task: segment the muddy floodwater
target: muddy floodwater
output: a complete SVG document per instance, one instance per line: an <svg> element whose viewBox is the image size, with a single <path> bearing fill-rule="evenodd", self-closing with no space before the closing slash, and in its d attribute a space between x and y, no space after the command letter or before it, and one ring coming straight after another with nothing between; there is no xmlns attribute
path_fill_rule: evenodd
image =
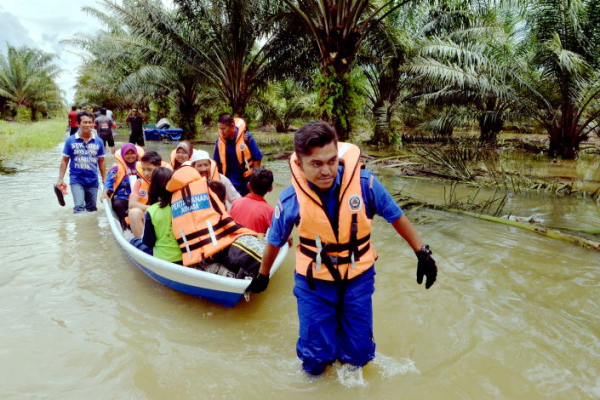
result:
<svg viewBox="0 0 600 400"><path fill-rule="evenodd" d="M293 287L293 251L273 279L267 291L229 309L170 290L154 282L132 264L113 240L101 205L96 213L72 215L72 196L67 196L67 207L60 208L50 187L57 179L61 147L4 164L15 173L0 175L0 232L0 306L2 322L0 333L0 399L305 399L575 399L600 399L600 254L519 229L463 216L428 210L407 210L422 237L430 244L440 270L437 283L428 291L415 283L416 257L389 225L379 218L374 222L373 241L379 253L374 300L376 359L364 368L362 377L336 364L318 379L303 375L295 352L298 324ZM511 196L505 209L515 215L534 216L549 224L591 228L600 225L600 207L591 200L578 197L548 197L540 194L526 193ZM389 168L377 172L390 191L432 201L443 199L443 184L404 178ZM276 174L275 190L267 198L271 204L289 183L288 167L284 160L266 163ZM167 156L174 147L159 143L147 146Z"/></svg>

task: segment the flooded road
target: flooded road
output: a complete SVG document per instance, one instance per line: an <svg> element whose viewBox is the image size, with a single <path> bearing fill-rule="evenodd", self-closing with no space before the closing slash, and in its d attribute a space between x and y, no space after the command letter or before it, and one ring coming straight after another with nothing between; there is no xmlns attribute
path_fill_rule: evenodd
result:
<svg viewBox="0 0 600 400"><path fill-rule="evenodd" d="M372 239L379 253L374 300L377 356L359 378L336 365L320 378L310 378L302 373L295 351L298 323L293 293L293 251L272 281L268 291L229 309L175 292L154 282L132 264L113 239L101 206L99 212L72 216L72 196L67 196L67 207L60 208L50 187L57 179L61 145L53 150L32 156L25 162L8 165L19 172L0 176L0 223L3 239L0 245L0 306L3 324L0 334L0 397L4 399L38 398L43 399L184 399L207 398L240 399L299 399L309 397L337 399L600 399L600 254L519 229L462 216L427 210L408 212L409 218L422 222L416 228L433 249L440 271L437 283L428 291L415 283L416 257L388 224L377 218ZM599 227L600 208L591 201L575 197L553 198L527 194L511 197L509 207L514 215L535 215L547 221L584 227ZM387 170L381 172L381 179L392 192L400 191L416 198L443 199L443 187L435 183L404 179ZM272 205L289 180L286 161L267 163L276 175L276 188L267 198ZM148 147L167 157L173 147L154 143Z"/></svg>

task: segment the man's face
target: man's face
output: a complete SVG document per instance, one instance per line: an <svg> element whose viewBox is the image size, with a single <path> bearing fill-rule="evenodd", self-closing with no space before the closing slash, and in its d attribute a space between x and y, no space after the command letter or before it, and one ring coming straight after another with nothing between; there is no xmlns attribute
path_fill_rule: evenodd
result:
<svg viewBox="0 0 600 400"><path fill-rule="evenodd" d="M146 179L149 180L151 179L152 173L152 172L158 167L148 162L142 161L141 160L142 171Z"/></svg>
<svg viewBox="0 0 600 400"><path fill-rule="evenodd" d="M138 114L138 110L136 109L132 109L133 116L137 116Z"/></svg>
<svg viewBox="0 0 600 400"><path fill-rule="evenodd" d="M231 125L222 123L218 123L218 127L219 135L225 138L232 139L235 135L235 126L236 125L232 124Z"/></svg>
<svg viewBox="0 0 600 400"><path fill-rule="evenodd" d="M93 118L91 117L85 116L81 116L80 123L80 128L82 132L83 133L87 134L91 133L92 130L94 125Z"/></svg>
<svg viewBox="0 0 600 400"><path fill-rule="evenodd" d="M210 160L199 160L194 163L194 165L195 169L199 172L201 176L208 178L210 170Z"/></svg>
<svg viewBox="0 0 600 400"><path fill-rule="evenodd" d="M307 155L301 155L296 161L297 166L303 171L306 178L321 190L326 190L331 188L338 173L339 160L337 154L337 148L336 143L332 142L322 147L317 147L313 148L311 154Z"/></svg>

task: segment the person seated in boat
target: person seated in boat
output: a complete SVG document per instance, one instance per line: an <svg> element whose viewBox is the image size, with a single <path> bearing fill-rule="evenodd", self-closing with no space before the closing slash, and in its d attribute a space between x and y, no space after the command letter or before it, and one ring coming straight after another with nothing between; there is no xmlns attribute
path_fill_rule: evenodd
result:
<svg viewBox="0 0 600 400"><path fill-rule="evenodd" d="M135 183L138 178L138 172L136 166L137 161L145 154L142 148L131 143L126 143L115 154L116 163L108 172L103 191L102 200L110 197L113 209L118 217L123 229L127 228L127 223L125 219L127 215L130 194Z"/></svg>
<svg viewBox="0 0 600 400"><path fill-rule="evenodd" d="M220 187L223 195L223 183L214 180L209 184L208 180L202 176L191 166L184 165L175 171L166 188L174 193L171 202L173 222L173 232L179 244L183 257L183 265L206 270L211 264L218 263L224 265L238 278L255 277L261 260L261 251L254 248L263 243L256 238L256 233L237 224L229 215L224 203L212 188Z"/></svg>
<svg viewBox="0 0 600 400"><path fill-rule="evenodd" d="M178 170L183 164L191 160L191 158L194 152L193 146L190 141L186 140L179 142L175 150L172 151L170 161L172 167L174 171Z"/></svg>
<svg viewBox="0 0 600 400"><path fill-rule="evenodd" d="M274 211L274 207L266 202L264 196L273 189L273 174L270 170L263 168L256 168L253 172L248 183L249 194L240 199L233 204L230 210L230 214L235 221L243 226L261 234L266 234L271 222Z"/></svg>
<svg viewBox="0 0 600 400"><path fill-rule="evenodd" d="M139 178L135 183L129 196L128 209L129 222L132 232L135 237L141 237L143 232L144 222L144 213L149 206L148 202L149 188L152 172L160 166L170 168L170 165L162 160L161 155L154 151L149 151L143 155L140 161L135 165Z"/></svg>
<svg viewBox="0 0 600 400"><path fill-rule="evenodd" d="M229 179L218 172L216 161L210 159L209 153L203 150L195 149L191 161L192 165L200 174L200 175L205 177L210 181L220 181L225 185L226 191L226 200L231 204L238 199L242 197L241 196Z"/></svg>
<svg viewBox="0 0 600 400"><path fill-rule="evenodd" d="M182 254L178 243L173 233L172 225L171 204L172 193L166 189L167 184L174 173L170 169L163 167L158 167L152 172L149 190L149 206L146 211L144 228L142 238L135 238L131 239L130 243L141 250L149 254L166 261L182 265Z"/></svg>

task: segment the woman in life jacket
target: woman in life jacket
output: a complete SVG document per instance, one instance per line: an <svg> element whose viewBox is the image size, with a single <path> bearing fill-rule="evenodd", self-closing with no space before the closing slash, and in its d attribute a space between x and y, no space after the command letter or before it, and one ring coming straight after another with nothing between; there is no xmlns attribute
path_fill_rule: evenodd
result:
<svg viewBox="0 0 600 400"><path fill-rule="evenodd" d="M131 143L125 143L120 150L115 153L116 164L108 172L103 191L102 199L110 198L113 209L117 215L123 229L125 229L127 225L125 218L127 214L129 199L133 187L137 179L139 178L136 166L137 161L145 154L142 148Z"/></svg>
<svg viewBox="0 0 600 400"><path fill-rule="evenodd" d="M216 162L210 158L209 153L203 150L199 150L195 149L191 160L191 164L200 174L200 175L205 177L210 181L219 181L223 183L226 189L226 201L229 202L228 209L230 205L241 196L229 179L224 175L219 173Z"/></svg>
<svg viewBox="0 0 600 400"><path fill-rule="evenodd" d="M149 191L149 202L151 205L146 209L145 217L144 232L142 238L135 238L131 239L130 243L141 250L149 254L166 261L182 265L182 254L172 229L171 202L172 193L166 189L167 184L171 178L173 173L170 169L163 167L158 167L152 173Z"/></svg>
<svg viewBox="0 0 600 400"><path fill-rule="evenodd" d="M193 145L188 141L182 141L177 145L176 149L172 151L171 156L171 165L173 166L173 170L175 171L180 168L183 164L191 159L194 152Z"/></svg>

